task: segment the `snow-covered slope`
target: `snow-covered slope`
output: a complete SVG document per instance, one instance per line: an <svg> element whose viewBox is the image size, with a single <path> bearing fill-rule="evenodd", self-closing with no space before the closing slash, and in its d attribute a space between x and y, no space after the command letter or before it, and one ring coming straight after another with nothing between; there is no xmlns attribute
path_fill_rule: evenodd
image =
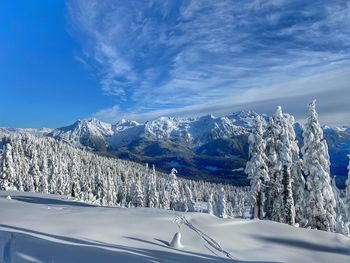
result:
<svg viewBox="0 0 350 263"><path fill-rule="evenodd" d="M278 223L267 221L258 221L238 219L220 219L208 214L192 213L182 213L155 209L96 207L55 196L29 193L13 192L0 192L0 262L9 262L13 263L22 262L86 262L221 262L350 262L350 240L341 235L314 230L301 229ZM177 231L181 232L183 249L174 249L169 247L169 243ZM180 228L173 222L175 217L183 216L183 223ZM6 199L6 195L11 195L11 200Z"/></svg>

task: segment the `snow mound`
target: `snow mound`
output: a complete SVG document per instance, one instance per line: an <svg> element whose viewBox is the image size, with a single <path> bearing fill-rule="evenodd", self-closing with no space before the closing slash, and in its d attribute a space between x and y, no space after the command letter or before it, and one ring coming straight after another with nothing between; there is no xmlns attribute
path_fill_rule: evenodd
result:
<svg viewBox="0 0 350 263"><path fill-rule="evenodd" d="M179 249L183 248L183 245L181 243L181 234L180 232L176 232L174 236L170 243L170 247L174 248Z"/></svg>

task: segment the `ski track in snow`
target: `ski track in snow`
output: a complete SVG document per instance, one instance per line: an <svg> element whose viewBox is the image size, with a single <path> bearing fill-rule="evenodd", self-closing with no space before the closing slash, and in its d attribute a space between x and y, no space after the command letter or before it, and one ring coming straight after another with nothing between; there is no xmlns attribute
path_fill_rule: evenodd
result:
<svg viewBox="0 0 350 263"><path fill-rule="evenodd" d="M208 245L215 250L223 254L224 254L224 256L231 260L234 260L239 262L238 259L233 257L230 253L223 249L220 244L211 237L196 227L191 223L189 222L185 216L184 216L179 217L179 218L183 224L196 233L200 238L206 242L206 243L204 246L212 253L216 256L218 256L213 250L208 247Z"/></svg>

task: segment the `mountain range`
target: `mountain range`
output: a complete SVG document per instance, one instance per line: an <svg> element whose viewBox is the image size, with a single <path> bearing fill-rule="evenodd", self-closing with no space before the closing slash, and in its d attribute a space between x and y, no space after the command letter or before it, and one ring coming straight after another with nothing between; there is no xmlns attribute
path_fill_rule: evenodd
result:
<svg viewBox="0 0 350 263"><path fill-rule="evenodd" d="M209 115L193 118L181 118L163 117L141 124L135 121L127 120L122 120L114 124L105 123L96 119L80 120L69 126L53 129L18 129L0 128L0 137L10 133L19 132L30 132L42 136L48 136L65 141L75 146L97 152L103 155L112 156L137 162L153 164L162 171L169 172L173 167L177 169L180 175L187 178L246 185L248 181L244 172L245 164L248 158L248 145L247 140L252 128L252 121L257 114L252 111L240 111L224 117L216 117ZM347 175L347 167L348 163L347 154L350 154L350 127L333 127L323 126L324 135L329 147L331 162L331 175L337 175L337 182L340 187L344 186ZM295 129L300 147L302 143L302 126L296 122Z"/></svg>

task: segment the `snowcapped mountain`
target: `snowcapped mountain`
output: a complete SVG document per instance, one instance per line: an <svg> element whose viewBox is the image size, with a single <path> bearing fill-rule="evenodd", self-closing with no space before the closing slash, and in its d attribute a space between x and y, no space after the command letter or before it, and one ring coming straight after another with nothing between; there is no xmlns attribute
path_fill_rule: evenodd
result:
<svg viewBox="0 0 350 263"><path fill-rule="evenodd" d="M92 136L101 136L99 137L109 136L113 134L112 125L107 123L102 122L96 119L92 119L88 120L79 120L77 121L73 124L69 126L56 129L52 131L51 135L54 137L59 137L63 139L75 141L77 141L77 139L81 137Z"/></svg>
<svg viewBox="0 0 350 263"><path fill-rule="evenodd" d="M0 128L0 137L17 132L28 132L43 136L47 136L66 141L75 146L137 162L155 164L161 171L168 172L174 167L178 170L180 175L184 175L194 179L206 179L215 181L232 182L239 184L246 184L247 180L243 169L248 158L248 148L247 139L252 127L252 122L257 113L250 111L240 111L224 117L216 117L209 115L193 118L184 118L162 117L142 124L131 120L122 120L114 124L105 123L96 119L86 120L80 120L71 125L53 130L47 129L18 129ZM350 127L337 127L333 128L325 126L324 131L325 137L328 143L332 166L331 171L333 175L339 175L337 179L343 184L347 175L347 156L350 152ZM302 127L298 123L294 126L301 147L302 141Z"/></svg>
<svg viewBox="0 0 350 263"><path fill-rule="evenodd" d="M54 130L50 133L48 135L52 137L66 141L76 146L81 147L88 147L99 151L103 150L106 146L105 138L109 136L113 135L112 125L107 123L102 122L96 119L92 119L88 120L78 120L72 125L60 128Z"/></svg>
<svg viewBox="0 0 350 263"><path fill-rule="evenodd" d="M181 118L163 117L141 124L135 121L127 120L122 120L112 125L94 119L90 120L81 120L69 126L53 130L48 135L52 137L66 141L78 147L83 147L100 152L107 153L117 157L144 163L148 162L154 164L163 171L168 172L172 167L176 167L181 174L192 178L230 181L234 178L240 184L245 183L245 176L242 168L247 158L247 137L252 126L252 119L258 114L250 111L241 111L225 117L216 117L209 115L193 118Z"/></svg>
<svg viewBox="0 0 350 263"><path fill-rule="evenodd" d="M246 134L251 127L251 121L257 114L253 112L240 112L227 117L215 117L211 115L208 115L196 118L183 118L161 117L155 120L146 122L145 124L140 124L134 121L130 121L124 120L112 126L114 133L110 141L111 146L116 147L124 146L132 140L139 138L146 138L152 140L169 140L188 143L192 147L199 146L213 139L226 138L239 135ZM124 137L129 137L129 140L124 140Z"/></svg>

